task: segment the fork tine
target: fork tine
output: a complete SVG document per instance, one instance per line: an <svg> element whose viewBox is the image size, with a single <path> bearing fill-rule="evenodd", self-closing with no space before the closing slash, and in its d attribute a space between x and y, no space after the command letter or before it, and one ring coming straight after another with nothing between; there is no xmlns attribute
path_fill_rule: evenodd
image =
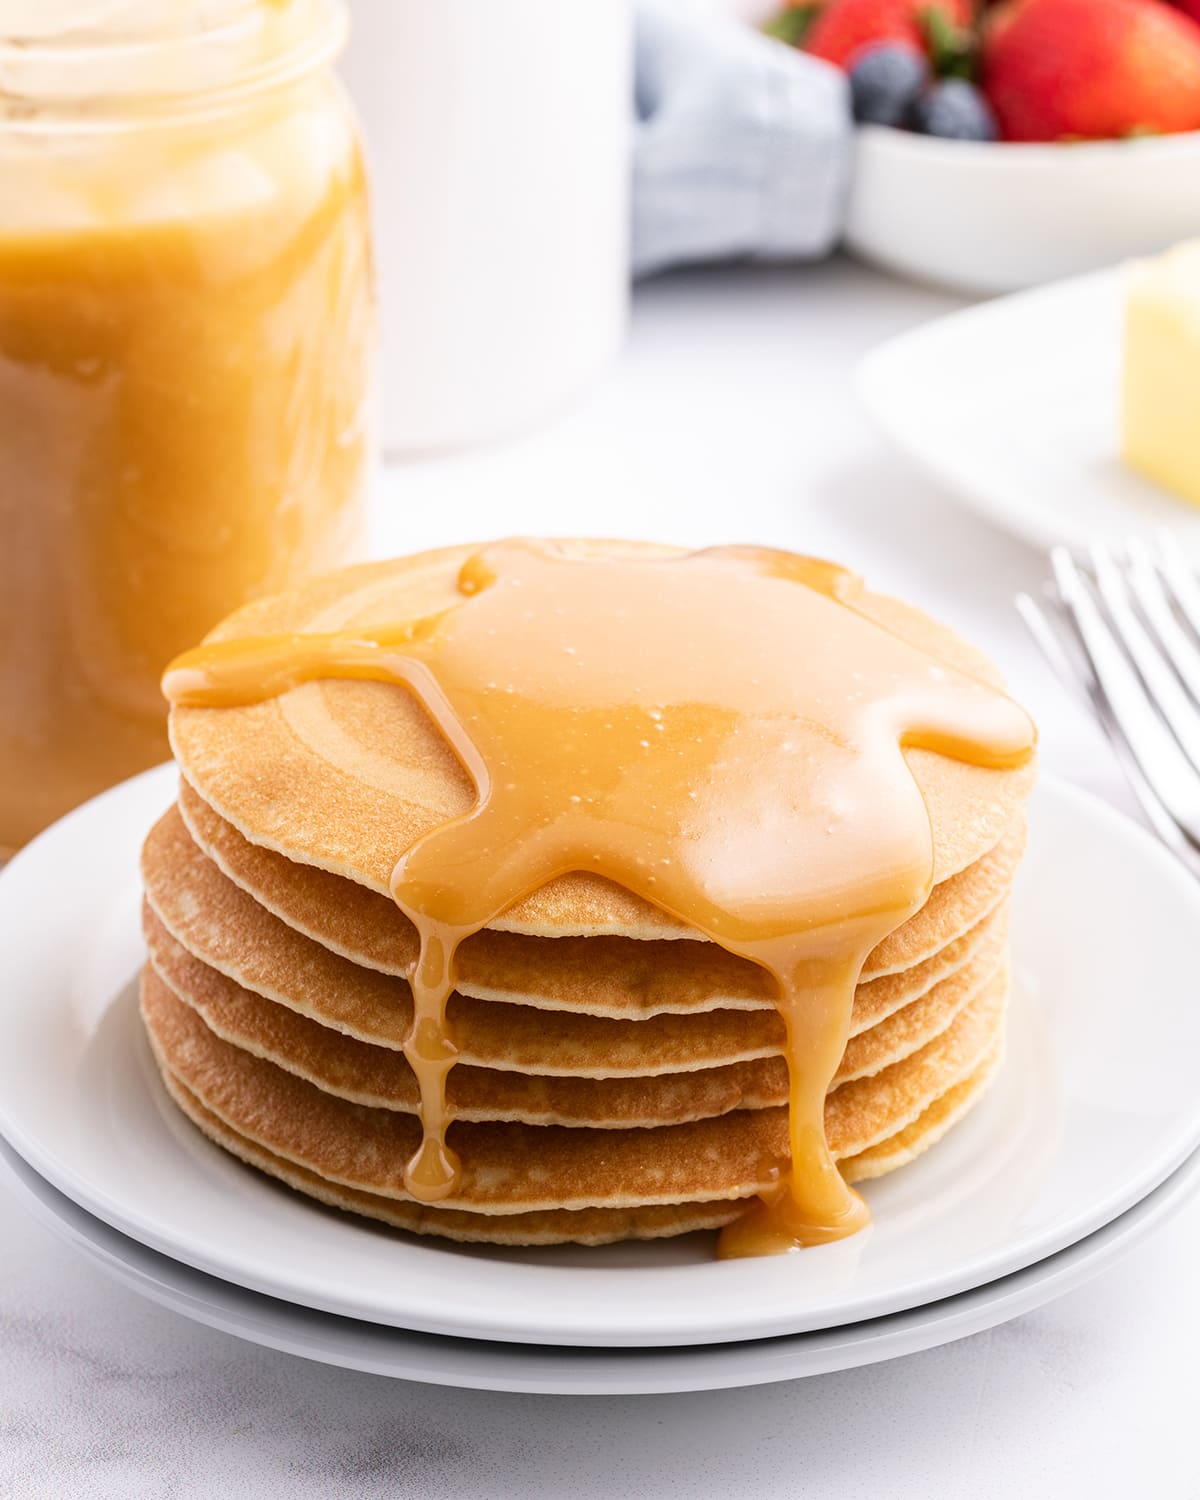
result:
<svg viewBox="0 0 1200 1500"><path fill-rule="evenodd" d="M1055 601L1047 600L1045 604L1040 604L1023 591L1014 597L1015 606L1033 639L1062 685L1070 691L1084 706L1095 707L1094 693L1097 686L1089 665L1078 649L1071 653L1061 630L1054 627L1047 615L1047 609L1056 607Z"/></svg>
<svg viewBox="0 0 1200 1500"><path fill-rule="evenodd" d="M1143 681L1148 698L1174 735L1198 774L1200 770L1200 717L1165 656L1132 607L1124 576L1106 547L1097 543L1090 549L1097 589L1108 614L1109 627L1124 647Z"/></svg>
<svg viewBox="0 0 1200 1500"><path fill-rule="evenodd" d="M1156 534L1160 564L1171 598L1200 640L1200 588L1193 569L1174 535L1163 527Z"/></svg>
<svg viewBox="0 0 1200 1500"><path fill-rule="evenodd" d="M1200 777L1149 701L1140 678L1105 621L1086 582L1066 548L1057 547L1051 552L1051 560L1062 601L1093 671L1099 694L1140 772L1172 818L1196 847L1200 849Z"/></svg>
<svg viewBox="0 0 1200 1500"><path fill-rule="evenodd" d="M1196 875L1200 877L1200 851L1193 845L1148 781L1113 715L1079 642L1078 636L1060 603L1052 603L1043 607L1026 594L1019 594L1015 600L1016 607L1034 640L1063 685L1093 711L1149 824L1158 836ZM1054 611L1054 625L1047 615L1046 608Z"/></svg>
<svg viewBox="0 0 1200 1500"><path fill-rule="evenodd" d="M1131 593L1155 635L1160 646L1196 703L1200 706L1200 645L1181 625L1172 605L1171 595L1149 547L1139 538L1129 543L1129 564L1127 582Z"/></svg>

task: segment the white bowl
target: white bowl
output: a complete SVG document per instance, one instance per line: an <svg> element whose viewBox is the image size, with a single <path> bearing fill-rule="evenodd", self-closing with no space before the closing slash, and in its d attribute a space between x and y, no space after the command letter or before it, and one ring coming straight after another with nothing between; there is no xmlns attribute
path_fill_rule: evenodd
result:
<svg viewBox="0 0 1200 1500"><path fill-rule="evenodd" d="M1010 291L1093 269L1133 256L1155 252L1200 232L1200 132L1164 137L1075 144L986 144L945 141L881 127L865 127L858 130L856 163L849 205L845 242L855 254L888 270L971 293Z"/></svg>

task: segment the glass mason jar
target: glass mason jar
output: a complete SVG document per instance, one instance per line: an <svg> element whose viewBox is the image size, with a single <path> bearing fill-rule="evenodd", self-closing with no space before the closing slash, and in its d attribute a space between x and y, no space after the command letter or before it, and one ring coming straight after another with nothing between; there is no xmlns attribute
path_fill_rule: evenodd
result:
<svg viewBox="0 0 1200 1500"><path fill-rule="evenodd" d="M165 663L241 602L343 561L358 546L370 443L369 398L374 316L366 191L357 129L330 67L346 32L343 0L0 0L0 850L13 850L73 804L168 754L159 678Z"/></svg>

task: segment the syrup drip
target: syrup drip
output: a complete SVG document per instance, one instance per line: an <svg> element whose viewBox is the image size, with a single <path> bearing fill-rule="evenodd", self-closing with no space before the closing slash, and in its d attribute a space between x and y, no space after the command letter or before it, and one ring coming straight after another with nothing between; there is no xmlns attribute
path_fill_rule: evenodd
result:
<svg viewBox="0 0 1200 1500"><path fill-rule="evenodd" d="M459 603L429 618L380 629L217 641L185 654L165 674L164 693L178 707L221 708L263 701L309 681L363 677L404 687L420 700L477 787L472 809L425 834L397 858L390 891L421 937L411 980L416 1015L404 1051L419 1083L423 1143L406 1168L405 1189L420 1202L452 1197L460 1168L447 1137L446 1079L457 1054L446 1020L458 945L527 894L566 873L589 870L617 882L771 973L787 1035L791 1164L771 1191L721 1234L721 1255L774 1253L839 1238L863 1226L869 1214L829 1157L823 1122L826 1091L844 1053L858 973L872 948L924 904L933 882L929 816L901 751L914 745L983 767L1014 767L1029 759L1035 738L1028 716L1004 695L909 645L854 608L859 580L834 565L763 549L723 548L675 558L569 558L545 544L511 541L484 548L458 574Z"/></svg>

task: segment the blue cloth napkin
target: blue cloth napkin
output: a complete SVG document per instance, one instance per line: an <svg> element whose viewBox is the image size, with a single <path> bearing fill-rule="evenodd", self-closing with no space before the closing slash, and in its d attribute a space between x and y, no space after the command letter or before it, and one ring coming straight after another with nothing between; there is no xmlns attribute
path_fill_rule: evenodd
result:
<svg viewBox="0 0 1200 1500"><path fill-rule="evenodd" d="M852 159L853 130L846 81L841 71L760 34L748 25L684 12L666 0L642 0L637 13L636 96L633 207L633 270L638 276L683 263L747 257L768 260L815 258L830 252L840 236Z"/></svg>

